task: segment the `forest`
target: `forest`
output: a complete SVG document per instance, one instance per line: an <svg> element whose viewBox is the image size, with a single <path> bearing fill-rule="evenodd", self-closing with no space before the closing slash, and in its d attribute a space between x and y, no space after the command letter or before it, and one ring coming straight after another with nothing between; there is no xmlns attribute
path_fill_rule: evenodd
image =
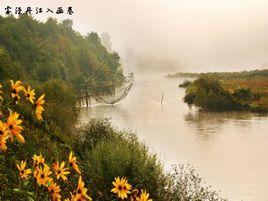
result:
<svg viewBox="0 0 268 201"><path fill-rule="evenodd" d="M75 87L87 83L102 81L106 80L108 71L117 72L121 73L120 58L117 52L108 52L102 44L98 34L94 32L89 33L85 36L72 29L72 20L65 20L61 22L57 22L57 20L50 18L44 23L35 20L30 16L26 15L22 15L18 18L10 17L0 17L0 80L19 79L27 81L44 82L54 79L59 79ZM88 80L88 75L95 73L94 80Z"/></svg>

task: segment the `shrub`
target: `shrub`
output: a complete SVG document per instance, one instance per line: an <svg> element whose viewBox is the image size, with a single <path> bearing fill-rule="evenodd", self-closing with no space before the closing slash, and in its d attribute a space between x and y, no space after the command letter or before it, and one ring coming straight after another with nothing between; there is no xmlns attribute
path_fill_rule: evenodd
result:
<svg viewBox="0 0 268 201"><path fill-rule="evenodd" d="M253 95L252 94L251 90L248 88L238 88L240 89L236 89L233 95L235 97L240 99L247 100L251 99Z"/></svg>
<svg viewBox="0 0 268 201"><path fill-rule="evenodd" d="M193 104L198 107L201 107L202 109L214 111L223 111L237 109L237 110L241 109L241 105L235 101L231 94L223 89L216 77L210 76L201 76L201 77L194 81L186 90L186 94L184 98L184 101L189 105Z"/></svg>
<svg viewBox="0 0 268 201"><path fill-rule="evenodd" d="M61 80L50 80L41 85L40 91L44 91L46 95L46 111L44 114L44 119L46 119L46 122L50 128L50 131L55 132L60 132L65 134L63 135L70 135L74 130L74 125L76 122L78 115L78 110L76 106L76 101L75 94L71 86L65 82Z"/></svg>
<svg viewBox="0 0 268 201"><path fill-rule="evenodd" d="M157 200L159 191L160 179L163 173L162 166L155 155L151 155L145 145L139 142L136 136L132 133L119 131L112 127L110 123L106 120L91 120L90 123L80 130L80 132L77 149L77 153L79 153L80 157L84 162L82 167L85 173L85 178L88 178L89 185L94 193L95 200L109 200L113 198L110 193L110 185L115 176L124 176L128 178L131 183L136 184L132 188L146 189L151 193L152 198Z"/></svg>
<svg viewBox="0 0 268 201"><path fill-rule="evenodd" d="M178 201L223 201L227 199L222 198L216 191L212 190L210 186L206 186L203 182L201 177L197 174L194 168L193 168L189 165L178 165L180 166L175 166L174 165L172 174L170 175L170 179L171 183L168 190L168 196L167 200Z"/></svg>
<svg viewBox="0 0 268 201"><path fill-rule="evenodd" d="M184 88L186 88L191 85L192 82L189 80L184 80L183 83L179 84L179 87Z"/></svg>
<svg viewBox="0 0 268 201"><path fill-rule="evenodd" d="M165 173L161 164L155 155L149 152L148 148L144 144L139 141L134 133L125 131L119 131L111 126L108 120L97 120L93 119L86 125L80 128L79 135L75 141L77 145L75 149L81 161L84 161L81 168L85 173L85 180L92 191L93 196L96 201L116 200L114 196L110 194L110 184L113 180L115 176L125 176L129 179L130 183L135 184L132 188L147 189L154 201L177 201L206 200L223 200L216 192L205 186L201 179L190 166L180 166L171 173Z"/></svg>
<svg viewBox="0 0 268 201"><path fill-rule="evenodd" d="M96 198L99 191L106 198L111 198L110 189L110 185L113 180L115 176L127 177L131 183L135 184L134 188L139 189L147 189L151 194L152 198L157 200L158 186L158 179L162 173L162 167L160 163L158 163L156 157L148 154L146 148L141 147L137 142L126 142L122 141L116 142L104 142L99 143L91 152L85 154L85 162L83 167L85 171L86 178L91 178L91 184L89 185L93 191Z"/></svg>

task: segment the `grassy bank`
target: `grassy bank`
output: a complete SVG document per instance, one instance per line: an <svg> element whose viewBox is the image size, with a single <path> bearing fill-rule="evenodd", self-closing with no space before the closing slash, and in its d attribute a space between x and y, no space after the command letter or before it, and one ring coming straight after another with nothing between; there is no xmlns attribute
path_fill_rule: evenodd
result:
<svg viewBox="0 0 268 201"><path fill-rule="evenodd" d="M0 200L22 201L27 200L35 201L82 200L110 201L123 200L134 200L147 201L151 199L156 201L223 200L214 190L204 184L201 178L192 167L183 165L176 167L169 173L165 172L161 163L155 154L151 153L146 145L140 142L134 132L116 130L107 120L92 120L86 125L75 126L77 108L75 108L75 100L68 86L60 84L62 82L53 80L34 89L19 81L5 82L4 87L0 86L0 107L1 111L0 120Z"/></svg>
<svg viewBox="0 0 268 201"><path fill-rule="evenodd" d="M268 112L268 70L256 70L254 71L233 72L231 73L227 72L219 73L179 73L167 76L173 78L186 78L191 78L196 77L197 79L191 82L189 81L185 81L179 85L186 88L186 94L183 100L189 105L193 104L206 110L218 111L231 110L245 110L257 112Z"/></svg>

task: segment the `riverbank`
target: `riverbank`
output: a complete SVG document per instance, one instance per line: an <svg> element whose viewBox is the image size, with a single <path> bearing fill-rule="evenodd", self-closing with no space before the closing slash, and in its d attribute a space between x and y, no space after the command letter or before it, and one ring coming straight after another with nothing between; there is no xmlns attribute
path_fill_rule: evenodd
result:
<svg viewBox="0 0 268 201"><path fill-rule="evenodd" d="M192 82L188 81L185 81L178 86L186 88L186 94L184 100L187 104L192 105L192 104L205 110L214 111L239 110L243 110L257 112L261 112L268 113L268 70L256 70L254 71L233 72L215 73L178 73L171 75L166 76L169 78L173 78L184 77L193 79L196 78L196 80Z"/></svg>

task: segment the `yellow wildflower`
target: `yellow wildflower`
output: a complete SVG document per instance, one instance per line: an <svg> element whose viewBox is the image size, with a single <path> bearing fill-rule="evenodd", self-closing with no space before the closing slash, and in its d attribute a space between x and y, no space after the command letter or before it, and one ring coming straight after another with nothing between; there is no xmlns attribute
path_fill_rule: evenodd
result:
<svg viewBox="0 0 268 201"><path fill-rule="evenodd" d="M76 194L73 199L70 200L73 201L92 201L92 197L91 199L88 195L87 197L83 195L79 194Z"/></svg>
<svg viewBox="0 0 268 201"><path fill-rule="evenodd" d="M80 176L78 181L78 185L77 190L75 197L75 200L91 200L89 201L93 200L86 194L87 192L87 188L85 188L84 183L81 176Z"/></svg>
<svg viewBox="0 0 268 201"><path fill-rule="evenodd" d="M31 174L32 170L30 169L26 169L26 162L25 161L21 161L21 163L19 166L17 163L17 167L20 173L20 177L23 179L28 179L29 174Z"/></svg>
<svg viewBox="0 0 268 201"><path fill-rule="evenodd" d="M74 156L72 152L70 152L69 157L69 163L70 165L77 173L81 174L81 173L77 164L77 160L75 156Z"/></svg>
<svg viewBox="0 0 268 201"><path fill-rule="evenodd" d="M42 120L43 118L42 119L42 114L44 110L43 105L45 103L44 96L45 96L43 93L43 95L39 97L35 104L36 112L35 110L36 114L38 120Z"/></svg>
<svg viewBox="0 0 268 201"><path fill-rule="evenodd" d="M0 149L1 151L5 151L7 148L6 144L7 140L9 137L7 128L5 123L3 123L0 119Z"/></svg>
<svg viewBox="0 0 268 201"><path fill-rule="evenodd" d="M140 197L137 198L137 201L154 201L151 199L149 199L149 193L145 193L147 192L142 190L142 192L140 196Z"/></svg>
<svg viewBox="0 0 268 201"><path fill-rule="evenodd" d="M6 123L3 123L0 119L0 135L8 135L8 132Z"/></svg>
<svg viewBox="0 0 268 201"><path fill-rule="evenodd" d="M11 84L11 90L12 88L11 95L15 102L16 102L20 99L19 92L23 90L24 89L22 85L22 82L20 81L16 81L14 84L13 80L10 80Z"/></svg>
<svg viewBox="0 0 268 201"><path fill-rule="evenodd" d="M35 90L33 89L32 91L30 86L29 85L27 91L25 88L24 90L24 94L27 100L28 100L33 104L34 104L35 94Z"/></svg>
<svg viewBox="0 0 268 201"><path fill-rule="evenodd" d="M0 136L0 149L1 151L5 151L7 148L6 141L7 143L8 135L3 135L5 134L1 135Z"/></svg>
<svg viewBox="0 0 268 201"><path fill-rule="evenodd" d="M39 174L40 170L38 166L36 167L35 167L33 172L33 176L37 181L37 178Z"/></svg>
<svg viewBox="0 0 268 201"><path fill-rule="evenodd" d="M52 182L51 183L48 187L48 189L51 195L53 201L57 201L61 200L60 190L61 192L60 185L59 187L56 183Z"/></svg>
<svg viewBox="0 0 268 201"><path fill-rule="evenodd" d="M41 153L39 156L35 154L36 155L32 156L33 162L34 162L34 166L38 166L39 164L44 165L45 164L45 160L42 156Z"/></svg>
<svg viewBox="0 0 268 201"><path fill-rule="evenodd" d="M125 178L121 178L121 180L118 176L113 183L112 181L112 183L114 186L114 188L110 191L118 195L118 197L122 199L127 198L127 194L130 194L130 191L132 187L130 184L128 184L127 180Z"/></svg>
<svg viewBox="0 0 268 201"><path fill-rule="evenodd" d="M48 183L52 181L52 178L51 180L50 175L53 173L50 170L49 166L45 165L44 166L44 167L39 169L36 179L37 179L37 183L40 185L42 185L46 186Z"/></svg>
<svg viewBox="0 0 268 201"><path fill-rule="evenodd" d="M70 168L65 168L64 165L65 167L65 162L63 162L60 164L59 164L58 160L57 162L53 164L53 166L57 180L58 179L61 177L65 182L67 179L66 175L70 174L71 173L67 170Z"/></svg>
<svg viewBox="0 0 268 201"><path fill-rule="evenodd" d="M19 142L24 143L25 143L24 137L21 135L21 131L24 129L19 125L22 123L22 120L18 119L19 118L19 114L15 112L10 111L9 117L8 117L6 125L8 130L10 134L11 140L13 143L13 136L15 136L18 140Z"/></svg>
<svg viewBox="0 0 268 201"><path fill-rule="evenodd" d="M83 194L87 192L87 190L84 186L84 183L81 176L79 176L78 185L77 190L77 194Z"/></svg>

